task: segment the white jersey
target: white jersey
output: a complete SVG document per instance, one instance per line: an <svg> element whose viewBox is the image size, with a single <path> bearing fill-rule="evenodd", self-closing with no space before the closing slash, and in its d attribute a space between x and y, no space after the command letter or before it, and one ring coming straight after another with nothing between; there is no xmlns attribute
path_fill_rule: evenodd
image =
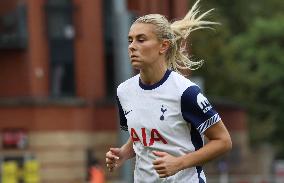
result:
<svg viewBox="0 0 284 183"><path fill-rule="evenodd" d="M157 158L151 151L159 151L166 152L174 156L180 156L197 150L203 146L203 134L206 129L220 120L218 113L212 107L206 98L201 92L198 86L183 76L173 71L167 70L163 78L157 83L153 85L145 85L141 82L139 74L129 79L118 86L117 91L117 96L121 128L124 130L128 130L133 142L133 147L136 154L136 160L134 174L134 183L160 183L164 182L171 183L205 183L206 179L202 167L199 166L186 169L179 172L174 175L167 178L159 178L158 174L153 168L153 161Z"/></svg>

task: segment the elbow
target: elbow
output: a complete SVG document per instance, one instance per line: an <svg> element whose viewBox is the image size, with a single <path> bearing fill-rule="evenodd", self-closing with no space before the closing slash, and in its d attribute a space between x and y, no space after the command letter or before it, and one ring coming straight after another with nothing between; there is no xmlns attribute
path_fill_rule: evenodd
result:
<svg viewBox="0 0 284 183"><path fill-rule="evenodd" d="M224 153L229 152L232 148L232 141L230 137L231 136L227 137L229 138L223 139L223 144L222 142L223 146L223 149Z"/></svg>

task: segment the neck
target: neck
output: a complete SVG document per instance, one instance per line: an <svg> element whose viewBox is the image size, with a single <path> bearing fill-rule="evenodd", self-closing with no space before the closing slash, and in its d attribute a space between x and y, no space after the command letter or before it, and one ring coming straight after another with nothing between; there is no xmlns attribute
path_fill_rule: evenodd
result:
<svg viewBox="0 0 284 183"><path fill-rule="evenodd" d="M150 85L154 84L158 82L162 79L165 74L167 70L167 67L165 62L160 62L164 64L160 64L152 65L152 66L148 68L144 68L140 70L140 78L143 84ZM158 63L159 63L159 62L155 62Z"/></svg>

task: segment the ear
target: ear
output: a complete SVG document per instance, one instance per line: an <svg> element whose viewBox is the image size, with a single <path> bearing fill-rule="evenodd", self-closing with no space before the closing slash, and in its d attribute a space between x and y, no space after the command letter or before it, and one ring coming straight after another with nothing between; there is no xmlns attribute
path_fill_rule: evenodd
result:
<svg viewBox="0 0 284 183"><path fill-rule="evenodd" d="M160 55L167 53L165 52L169 49L170 45L170 41L165 39L166 40L162 40L161 43L160 47L159 54L162 54Z"/></svg>

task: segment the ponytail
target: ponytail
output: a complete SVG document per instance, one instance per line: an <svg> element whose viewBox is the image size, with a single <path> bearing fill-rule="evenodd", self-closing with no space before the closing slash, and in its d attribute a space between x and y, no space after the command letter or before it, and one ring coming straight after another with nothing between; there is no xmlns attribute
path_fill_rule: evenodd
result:
<svg viewBox="0 0 284 183"><path fill-rule="evenodd" d="M134 23L148 23L156 25L156 32L157 36L160 40L167 39L170 41L170 48L167 50L166 57L168 68L179 72L186 69L195 70L201 67L204 61L203 60L197 61L192 61L188 55L186 48L188 42L188 38L191 32L200 29L214 29L209 26L217 24L219 23L204 20L205 17L211 13L214 9L211 9L200 15L199 5L200 0L197 1L183 19L176 21L171 24L168 21L163 15L157 14L151 14L143 16L138 18Z"/></svg>

